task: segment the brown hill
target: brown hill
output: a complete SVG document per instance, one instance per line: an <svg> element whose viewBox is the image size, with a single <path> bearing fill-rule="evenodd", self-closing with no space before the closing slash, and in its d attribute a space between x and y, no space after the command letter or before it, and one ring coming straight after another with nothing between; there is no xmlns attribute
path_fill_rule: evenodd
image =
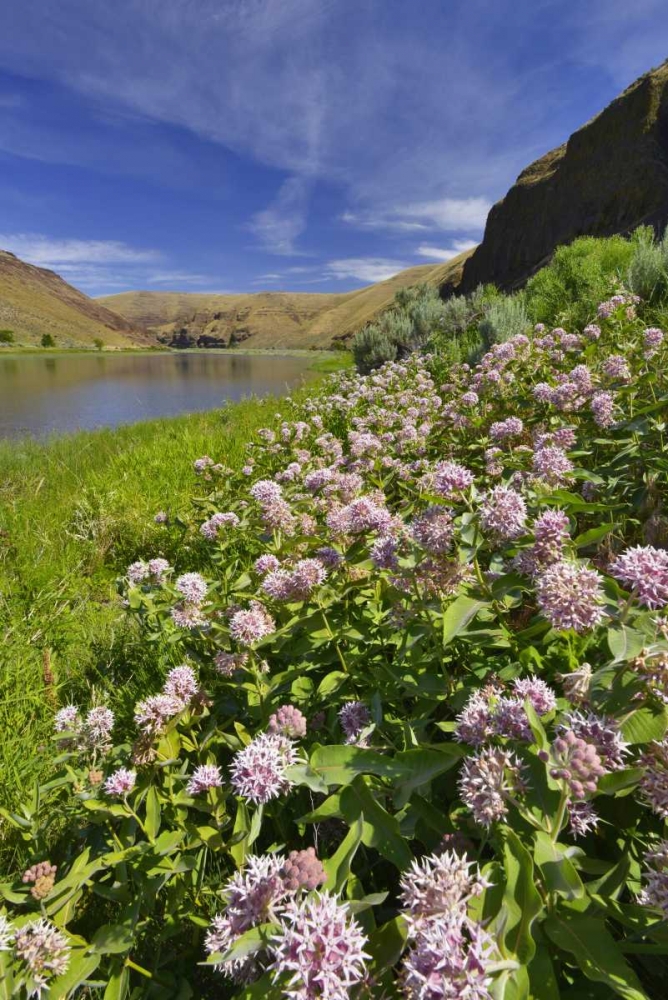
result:
<svg viewBox="0 0 668 1000"><path fill-rule="evenodd" d="M490 210L483 240L465 264L458 291L469 292L479 284L491 282L504 289L516 288L549 259L555 248L582 235L605 236L626 232L645 222L662 228L668 221L668 61L637 80L596 117L573 134L567 142L524 169L507 195ZM443 293L451 292L457 284L449 279L444 283Z"/></svg>
<svg viewBox="0 0 668 1000"><path fill-rule="evenodd" d="M0 250L0 329L12 330L16 342L23 344L38 344L43 334L51 334L59 347L91 346L96 338L102 339L106 345L121 347L144 346L155 341L130 322L74 288L52 271L25 263L9 252Z"/></svg>
<svg viewBox="0 0 668 1000"><path fill-rule="evenodd" d="M419 266L402 271L388 280L348 293L306 293L266 292L232 295L148 291L128 292L100 298L96 301L124 317L129 323L169 338L183 330L190 338L210 337L228 345L246 342L248 347L267 348L327 348L337 341L345 341L390 304L397 289L425 282L440 286L444 281L457 279L470 251L444 264Z"/></svg>

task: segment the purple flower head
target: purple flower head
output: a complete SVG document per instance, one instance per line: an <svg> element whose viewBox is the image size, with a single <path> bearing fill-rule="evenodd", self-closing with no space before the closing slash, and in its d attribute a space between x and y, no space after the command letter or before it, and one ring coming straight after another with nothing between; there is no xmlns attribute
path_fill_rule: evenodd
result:
<svg viewBox="0 0 668 1000"><path fill-rule="evenodd" d="M310 892L325 883L327 878L324 868L313 847L300 851L291 851L281 872L284 884L289 892L295 893L302 889Z"/></svg>
<svg viewBox="0 0 668 1000"><path fill-rule="evenodd" d="M605 361L602 367L603 374L612 380L616 381L627 382L631 380L631 373L626 358L621 355L610 355Z"/></svg>
<svg viewBox="0 0 668 1000"><path fill-rule="evenodd" d="M162 693L148 697L138 702L135 707L134 720L137 727L145 733L152 736L156 735L163 731L167 724L172 718L183 710L183 703L169 694Z"/></svg>
<svg viewBox="0 0 668 1000"><path fill-rule="evenodd" d="M253 485L250 490L250 494L256 501L262 505L269 505L274 503L282 498L282 489L279 484L271 480L260 480Z"/></svg>
<svg viewBox="0 0 668 1000"><path fill-rule="evenodd" d="M160 511L155 514L154 519L154 523L159 524L164 524L168 523L169 518L167 512L163 511Z"/></svg>
<svg viewBox="0 0 668 1000"><path fill-rule="evenodd" d="M377 569L386 570L391 570L395 569L399 566L397 555L398 542L392 535L387 535L376 539L371 547L370 554L371 559Z"/></svg>
<svg viewBox="0 0 668 1000"><path fill-rule="evenodd" d="M178 577L175 583L176 589L183 597L187 603L196 606L200 605L204 599L208 589L208 585L204 579L199 573L189 572Z"/></svg>
<svg viewBox="0 0 668 1000"><path fill-rule="evenodd" d="M645 863L646 867L642 874L645 884L638 897L638 902L643 905L657 909L661 912L664 920L668 919L668 841L662 839L655 848L647 852L645 856Z"/></svg>
<svg viewBox="0 0 668 1000"><path fill-rule="evenodd" d="M570 730L579 738L593 745L596 749L604 764L611 770L616 770L624 767L626 756L628 752L628 744L623 739L620 732L618 723L613 718L606 716L600 716L592 712L571 711L567 713L558 728L562 733Z"/></svg>
<svg viewBox="0 0 668 1000"><path fill-rule="evenodd" d="M244 665L248 657L248 653L230 653L226 651L220 651L215 654L214 663L217 671L224 677L231 677L239 667Z"/></svg>
<svg viewBox="0 0 668 1000"><path fill-rule="evenodd" d="M41 918L36 920L32 920L15 929L13 936L14 951L17 958L24 963L29 973L29 996L41 996L43 990L47 989L49 979L63 975L67 971L70 961L70 946L68 936L47 919Z"/></svg>
<svg viewBox="0 0 668 1000"><path fill-rule="evenodd" d="M584 328L583 333L586 338L590 340L595 341L599 339L601 335L601 329L597 324L589 324Z"/></svg>
<svg viewBox="0 0 668 1000"><path fill-rule="evenodd" d="M611 392L603 391L599 391L594 394L591 400L591 410L595 423L602 428L606 428L610 426L614 423L614 398Z"/></svg>
<svg viewBox="0 0 668 1000"><path fill-rule="evenodd" d="M231 766L231 779L233 788L236 794L257 804L265 803L289 790L291 782L286 777L285 768L296 764L298 760L297 753L289 739L281 735L272 733L264 733L254 739L248 746L236 753Z"/></svg>
<svg viewBox="0 0 668 1000"><path fill-rule="evenodd" d="M520 761L511 752L497 747L484 747L475 755L465 759L459 776L459 791L463 802L470 809L475 821L481 825L488 827L495 821L504 818L508 810L507 802L508 796L513 795L522 788Z"/></svg>
<svg viewBox="0 0 668 1000"><path fill-rule="evenodd" d="M521 495L511 488L500 485L495 487L484 498L481 510L481 524L484 531L499 539L512 539L524 534L526 522L526 504Z"/></svg>
<svg viewBox="0 0 668 1000"><path fill-rule="evenodd" d="M240 522L238 516L233 512L222 512L215 513L206 521L201 525L200 530L201 534L206 538L211 541L215 540L218 536L222 527L226 526L237 527Z"/></svg>
<svg viewBox="0 0 668 1000"><path fill-rule="evenodd" d="M435 505L429 507L412 521L410 528L413 539L429 553L437 555L446 553L451 548L454 530L452 516L446 508Z"/></svg>
<svg viewBox="0 0 668 1000"><path fill-rule="evenodd" d="M535 450L532 463L534 475L549 485L559 485L573 470L572 462L561 448L551 445Z"/></svg>
<svg viewBox="0 0 668 1000"><path fill-rule="evenodd" d="M274 632L276 628L274 620L259 602L252 602L249 609L236 612L230 619L230 633L235 640L243 645L250 645L261 640Z"/></svg>
<svg viewBox="0 0 668 1000"><path fill-rule="evenodd" d="M123 797L133 790L136 782L136 772L123 768L119 768L108 777L105 782L104 787L106 794L112 797Z"/></svg>
<svg viewBox="0 0 668 1000"><path fill-rule="evenodd" d="M270 733L277 733L292 739L297 739L306 736L307 724L306 719L302 712L296 707L291 705L282 706L274 713L270 717L267 731Z"/></svg>
<svg viewBox="0 0 668 1000"><path fill-rule="evenodd" d="M442 461L437 464L434 471L434 491L445 498L456 498L463 492L469 489L475 479L472 472L463 466L453 461Z"/></svg>
<svg viewBox="0 0 668 1000"><path fill-rule="evenodd" d="M599 573L577 562L561 561L550 566L537 578L536 591L539 606L543 614L557 630L573 629L577 632L583 632L597 625L604 616L603 604L602 579Z"/></svg>
<svg viewBox="0 0 668 1000"><path fill-rule="evenodd" d="M350 916L346 905L335 896L325 891L286 903L278 933L272 939L270 947L272 955L271 967L276 981L281 979L283 995L293 1000L348 1000L350 990L361 981L365 973L365 960L369 957L364 951L366 939L354 917Z"/></svg>
<svg viewBox="0 0 668 1000"><path fill-rule="evenodd" d="M59 710L56 714L54 720L54 729L56 733L69 732L77 734L83 724L78 706L71 704Z"/></svg>
<svg viewBox="0 0 668 1000"><path fill-rule="evenodd" d="M538 715L545 715L556 708L556 694L542 679L531 677L529 678L517 678L513 683L514 691L517 697L523 700L528 699L534 709Z"/></svg>
<svg viewBox="0 0 668 1000"><path fill-rule="evenodd" d="M466 917L467 905L472 898L479 896L490 883L483 879L477 867L455 851L446 851L413 861L401 878L400 891L403 911L411 936L431 921L463 921Z"/></svg>
<svg viewBox="0 0 668 1000"><path fill-rule="evenodd" d="M498 421L492 424L489 431L489 437L493 440L498 441L502 441L510 437L514 437L522 434L524 427L523 421L516 417L510 417L502 421Z"/></svg>
<svg viewBox="0 0 668 1000"><path fill-rule="evenodd" d="M552 765L549 773L556 780L563 780L568 788L569 794L576 800L586 799L588 795L596 792L599 778L607 772L594 745L578 738L572 730L567 730L553 742L550 755Z"/></svg>
<svg viewBox="0 0 668 1000"><path fill-rule="evenodd" d="M342 706L338 714L341 727L346 738L346 743L354 743L359 735L370 724L370 714L366 705L360 701L348 701Z"/></svg>
<svg viewBox="0 0 668 1000"><path fill-rule="evenodd" d="M139 584L148 578L150 572L147 563L142 560L140 560L131 564L126 571L127 578L131 584Z"/></svg>
<svg viewBox="0 0 668 1000"><path fill-rule="evenodd" d="M171 567L169 563L166 559L160 557L149 560L148 565L149 573L157 583L162 583L166 575L171 571Z"/></svg>
<svg viewBox="0 0 668 1000"><path fill-rule="evenodd" d="M501 737L523 742L528 742L532 740L532 733L524 705L524 701L519 697L500 697L496 703L491 720L494 733Z"/></svg>
<svg viewBox="0 0 668 1000"><path fill-rule="evenodd" d="M107 706L99 706L89 710L83 722L80 732L79 737L82 748L102 750L107 749L110 745L111 735L114 724L114 714Z"/></svg>
<svg viewBox="0 0 668 1000"><path fill-rule="evenodd" d="M401 977L402 995L408 1000L492 1000L490 989L493 979L488 969L492 961L498 956L493 941L479 925L467 920L459 926L450 922L430 923L417 934L404 959Z"/></svg>
<svg viewBox="0 0 668 1000"><path fill-rule="evenodd" d="M204 793L211 789L222 786L222 776L220 768L216 765L209 764L205 764L197 767L193 773L187 785L187 793L193 796Z"/></svg>
<svg viewBox="0 0 668 1000"><path fill-rule="evenodd" d="M532 554L536 563L544 567L560 560L563 554L564 541L569 537L569 519L564 512L554 509L550 509L543 512L536 520L534 524L534 531L535 543L532 550Z"/></svg>
<svg viewBox="0 0 668 1000"><path fill-rule="evenodd" d="M268 553L262 555L255 561L254 566L255 571L261 576L279 569L280 563L278 559L275 555Z"/></svg>
<svg viewBox="0 0 668 1000"><path fill-rule="evenodd" d="M208 622L206 617L198 605L187 603L181 603L171 609L170 615L175 625L180 628L184 628L192 630L208 627Z"/></svg>
<svg viewBox="0 0 668 1000"><path fill-rule="evenodd" d="M644 357L648 359L652 358L657 352L664 340L664 334L662 330L658 328L648 328L643 332Z"/></svg>
<svg viewBox="0 0 668 1000"><path fill-rule="evenodd" d="M189 666L184 664L174 668L169 672L163 688L163 693L173 698L175 702L179 702L185 707L190 703L197 693L199 689L199 683L196 675L193 669Z"/></svg>
<svg viewBox="0 0 668 1000"><path fill-rule="evenodd" d="M619 580L630 590L634 591L640 604L652 609L663 608L668 602L668 551L650 546L637 546L627 550L613 562L611 569L612 575Z"/></svg>
<svg viewBox="0 0 668 1000"><path fill-rule="evenodd" d="M592 804L585 800L569 801L569 825L572 835L576 838L584 836L591 831L596 829L600 819Z"/></svg>
<svg viewBox="0 0 668 1000"><path fill-rule="evenodd" d="M487 695L480 691L475 691L470 697L462 711L458 716L454 735L456 739L474 746L479 746L487 741L493 733L492 724L492 715Z"/></svg>

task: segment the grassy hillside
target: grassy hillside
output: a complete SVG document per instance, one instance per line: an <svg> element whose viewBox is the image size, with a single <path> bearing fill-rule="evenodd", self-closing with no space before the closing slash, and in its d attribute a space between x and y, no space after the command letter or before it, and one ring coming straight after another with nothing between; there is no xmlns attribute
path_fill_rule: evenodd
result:
<svg viewBox="0 0 668 1000"><path fill-rule="evenodd" d="M37 345L44 334L50 334L59 347L92 346L96 338L103 340L105 345L121 347L145 346L153 341L125 318L115 314L98 302L91 299L67 283L54 272L25 263L11 253L0 250L0 329L12 330L16 343L28 345Z"/></svg>
<svg viewBox="0 0 668 1000"><path fill-rule="evenodd" d="M328 294L272 292L232 295L168 292L130 292L99 298L98 302L122 316L133 325L169 334L183 327L195 335L205 334L224 338L228 343L231 336L248 342L248 346L262 348L329 347L334 340L346 340L389 305L398 289L425 282L436 285L456 280L468 253L443 264L418 266L401 272L390 279L353 292Z"/></svg>

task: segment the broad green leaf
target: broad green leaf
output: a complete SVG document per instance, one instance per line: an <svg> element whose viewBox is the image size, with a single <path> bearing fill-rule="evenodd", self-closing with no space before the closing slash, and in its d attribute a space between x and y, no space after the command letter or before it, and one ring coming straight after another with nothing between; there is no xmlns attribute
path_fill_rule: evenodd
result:
<svg viewBox="0 0 668 1000"><path fill-rule="evenodd" d="M642 633L623 624L619 624L608 629L607 636L608 645L616 663L623 662L633 659L640 655L646 643L646 638Z"/></svg>
<svg viewBox="0 0 668 1000"><path fill-rule="evenodd" d="M134 941L133 928L119 924L104 924L96 932L91 942L91 950L100 954L121 954L130 950Z"/></svg>
<svg viewBox="0 0 668 1000"><path fill-rule="evenodd" d="M363 832L363 814L361 811L349 829L348 833L332 857L322 863L327 877L326 887L330 892L340 893L344 886L350 874L352 861L362 840Z"/></svg>
<svg viewBox="0 0 668 1000"><path fill-rule="evenodd" d="M530 983L530 994L531 1000L560 1000L560 992L554 968L547 945L543 943L538 943L535 954L528 968Z"/></svg>
<svg viewBox="0 0 668 1000"><path fill-rule="evenodd" d="M329 786L348 785L360 774L366 773L397 780L407 774L406 768L394 761L391 757L381 755L375 751L352 746L338 745L330 745L317 748L310 760L310 767L319 774Z"/></svg>
<svg viewBox="0 0 668 1000"><path fill-rule="evenodd" d="M267 945L274 925L270 924L262 924L248 930L235 940L233 946L224 953L216 952L209 955L203 964L209 965L223 962L240 960L248 957L264 949Z"/></svg>
<svg viewBox="0 0 668 1000"><path fill-rule="evenodd" d="M583 548L593 544L605 537L617 526L615 523L607 523L588 530L575 537L572 543L578 548Z"/></svg>
<svg viewBox="0 0 668 1000"><path fill-rule="evenodd" d="M483 607L489 606L487 602L478 600L461 594L445 610L442 620L442 643L444 647L465 629Z"/></svg>
<svg viewBox="0 0 668 1000"><path fill-rule="evenodd" d="M398 962L405 948L407 936L407 927L403 918L399 916L378 928L372 933L365 950L371 955L370 970L376 978L383 972L394 967Z"/></svg>
<svg viewBox="0 0 668 1000"><path fill-rule="evenodd" d="M62 975L51 981L48 995L50 1000L63 1000L77 995L78 987L91 977L100 963L100 955L88 952L86 942L81 938L70 937L71 948L69 965L67 971Z"/></svg>
<svg viewBox="0 0 668 1000"><path fill-rule="evenodd" d="M668 719L665 706L661 705L646 705L630 713L620 727L623 738L632 744L642 744L662 740L668 726Z"/></svg>
<svg viewBox="0 0 668 1000"><path fill-rule="evenodd" d="M332 671L323 679L318 688L317 694L319 699L325 699L329 697L341 688L343 684L347 682L349 678L347 674L341 671Z"/></svg>
<svg viewBox="0 0 668 1000"><path fill-rule="evenodd" d="M400 832L398 820L387 812L376 800L363 778L358 777L353 784L345 788L341 794L341 808L344 817L350 826L361 815L363 816L362 841L366 846L375 848L382 855L402 870L408 867L413 859L412 853Z"/></svg>
<svg viewBox="0 0 668 1000"><path fill-rule="evenodd" d="M394 798L396 808L402 808L409 800L414 791L456 765L466 753L466 749L457 743L444 743L442 749L412 749L395 754L395 760L396 764L406 769L406 775L397 785Z"/></svg>
<svg viewBox="0 0 668 1000"><path fill-rule="evenodd" d="M615 940L606 928L603 920L583 914L563 910L550 915L542 925L546 934L555 945L573 955L583 973L591 980L603 983L618 995L628 1000L649 1000L634 972L624 959Z"/></svg>
<svg viewBox="0 0 668 1000"><path fill-rule="evenodd" d="M128 994L130 982L130 970L122 963L115 963L110 974L104 994L103 1000L125 1000Z"/></svg>
<svg viewBox="0 0 668 1000"><path fill-rule="evenodd" d="M303 785L318 793L327 794L328 786L322 777L307 764L297 764L285 768L285 775L291 783L298 786Z"/></svg>
<svg viewBox="0 0 668 1000"><path fill-rule="evenodd" d="M549 835L539 830L535 836L534 860L541 872L547 889L571 900L582 898L585 893L584 886L573 864L565 854L565 849L562 845L553 843Z"/></svg>
<svg viewBox="0 0 668 1000"><path fill-rule="evenodd" d="M535 946L531 930L533 922L542 909L542 900L534 882L534 867L532 858L515 833L509 827L504 827L502 832L503 836L503 861L506 880L506 887L503 900L502 919L505 925L504 944L507 951L516 956L523 965L528 964L534 956Z"/></svg>
<svg viewBox="0 0 668 1000"><path fill-rule="evenodd" d="M161 815L160 804L158 793L155 787L151 786L148 791L146 799L146 815L145 824L148 837L153 841L159 832Z"/></svg>

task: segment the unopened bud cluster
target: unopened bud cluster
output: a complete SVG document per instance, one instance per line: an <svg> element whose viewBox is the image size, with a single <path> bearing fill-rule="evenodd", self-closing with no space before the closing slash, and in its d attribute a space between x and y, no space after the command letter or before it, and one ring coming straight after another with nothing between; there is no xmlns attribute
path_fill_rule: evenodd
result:
<svg viewBox="0 0 668 1000"><path fill-rule="evenodd" d="M326 875L322 864L312 846L304 850L290 852L283 868L282 874L285 887L291 892L295 892L301 889L312 890L323 884L326 880Z"/></svg>
<svg viewBox="0 0 668 1000"><path fill-rule="evenodd" d="M36 864L27 869L22 876L22 883L27 884L34 883L29 893L37 900L45 899L49 894L53 888L55 882L57 870L57 866L53 865L47 860Z"/></svg>
<svg viewBox="0 0 668 1000"><path fill-rule="evenodd" d="M554 741L552 748L554 765L550 771L551 776L556 779L565 781L573 798L579 800L586 798L588 793L594 793L597 789L598 779L603 776L606 772L598 752L594 746L579 738L570 730ZM547 752L543 751L540 756L545 760L549 759Z"/></svg>

